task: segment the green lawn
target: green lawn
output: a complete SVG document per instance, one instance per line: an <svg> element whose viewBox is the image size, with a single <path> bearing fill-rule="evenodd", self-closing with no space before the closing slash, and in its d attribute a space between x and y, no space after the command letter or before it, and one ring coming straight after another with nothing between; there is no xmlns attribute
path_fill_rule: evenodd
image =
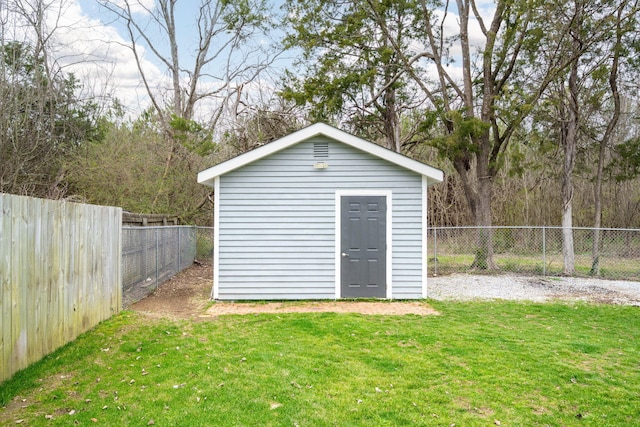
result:
<svg viewBox="0 0 640 427"><path fill-rule="evenodd" d="M503 272L511 272L519 274L543 275L543 270L548 276L561 275L563 271L563 260L561 254L548 255L545 261L547 266L543 269L543 260L541 256L500 253L493 256L499 270ZM609 257L602 257L600 265L600 275L595 277L601 278L640 281L640 267L636 259ZM468 273L474 260L474 254L454 254L452 255L438 255L438 262L436 267L434 260L430 260L428 266L429 273L433 274L436 270L439 275L455 273ZM591 277L590 274L592 262L591 255L587 254L576 254L575 259L576 276ZM491 275L496 273L492 270Z"/></svg>
<svg viewBox="0 0 640 427"><path fill-rule="evenodd" d="M228 316L206 322L155 320L129 312L116 316L0 387L0 424L54 425L258 426L404 426L408 425L459 426L561 426L640 425L640 308L601 305L431 302L441 316L370 316L328 313Z"/></svg>

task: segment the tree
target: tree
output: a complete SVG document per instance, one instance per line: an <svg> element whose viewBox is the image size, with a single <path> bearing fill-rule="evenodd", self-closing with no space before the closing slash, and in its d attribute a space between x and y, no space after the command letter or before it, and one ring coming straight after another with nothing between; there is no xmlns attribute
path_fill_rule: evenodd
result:
<svg viewBox="0 0 640 427"><path fill-rule="evenodd" d="M638 6L637 2L623 1L617 5L617 11L611 16L615 16L615 22L613 28L613 36L605 49L610 51L602 68L609 73L598 73L607 77L607 84L611 99L609 103L612 107L607 120L605 129L598 143L598 158L594 190L594 232L592 248L592 260L591 275L600 275L600 229L602 222L602 188L607 150L610 146L614 138L621 114L621 97L619 89L619 80L621 76L620 68L632 54L635 47L634 40L629 40L629 35L634 35L637 22L636 15Z"/></svg>
<svg viewBox="0 0 640 427"><path fill-rule="evenodd" d="M574 194L572 177L575 161L579 122L579 100L578 85L579 63L585 41L582 26L585 16L585 5L580 0L576 0L566 17L570 23L569 32L571 39L570 45L567 52L568 56L572 58L569 67L568 82L566 90L562 84L559 106L560 131L561 145L564 149L564 160L562 176L562 222L564 275L573 275L575 271L575 261L572 222L572 202Z"/></svg>
<svg viewBox="0 0 640 427"><path fill-rule="evenodd" d="M261 44L260 36L265 36L272 23L265 0L201 0L198 7L195 22L179 22L176 12L179 0L159 0L150 7L136 0L124 0L120 1L100 0L100 4L125 25L132 53L155 115L159 118L158 123L171 143L166 146L164 169L153 203L154 207L170 190L167 183L176 156L186 141L185 130L192 134L206 131L213 135L221 118L231 105L240 103L244 95L243 91L270 65L276 56ZM145 66L143 55L145 51L150 52L154 59L165 68L170 80L168 87L157 88ZM180 29L185 26L197 29L197 40L192 52L185 56L182 52ZM208 141L197 136L188 143L197 151L206 152L214 147L194 147L200 143ZM165 102L164 93L169 93L170 97Z"/></svg>
<svg viewBox="0 0 640 427"><path fill-rule="evenodd" d="M63 197L66 193L64 177L63 159L88 140L100 138L99 109L96 104L78 99L76 93L79 83L72 75L66 76L59 70L50 76L43 58L37 55L31 45L15 41L1 41L0 46L0 97L3 101L0 105L0 191L10 193L52 198Z"/></svg>
<svg viewBox="0 0 640 427"><path fill-rule="evenodd" d="M559 144L563 151L562 186L562 219L564 274L574 275L573 220L573 210L574 190L573 175L579 147L583 146L587 151L591 141L597 140L598 153L594 181L594 227L601 227L601 193L606 149L611 142L620 116L620 98L618 86L620 59L624 58L623 45L628 34L632 34L637 10L635 2L602 0L597 2L576 0L554 7L557 22L565 22L569 37L562 33L549 32L557 40L565 39L566 43L560 45L561 51L570 61L565 72L560 73L552 85L553 90L547 94L547 106L552 106L554 113L550 119L557 129ZM595 230L592 251L593 258L592 272L597 275L600 233ZM607 92L611 98L606 99Z"/></svg>
<svg viewBox="0 0 640 427"><path fill-rule="evenodd" d="M538 48L541 40L546 37L546 28L550 21L536 1L497 0L492 18L487 21L474 0L457 0L454 9L448 2L444 3L415 0L412 25L421 47L411 51L396 43L383 18L376 21L397 55L406 73L413 79L433 108L425 117L423 129L429 130L437 126L443 135L432 142L442 156L449 159L460 177L466 199L476 225L483 227L479 232L477 253L473 265L478 268L495 268L490 230L486 229L492 224L491 209L494 181L502 166L505 152L514 133L520 127L551 82L568 64L568 59L559 54L558 48L563 40L549 40L547 54L540 58ZM470 34L470 26L478 26L481 40L474 42ZM457 33L447 33L447 27L455 19L457 23ZM525 67L528 59L538 62ZM460 75L453 73L458 69L450 64L459 65ZM568 34L564 27L559 34ZM434 70L433 74L426 73L428 69ZM375 0L366 0L372 5Z"/></svg>
<svg viewBox="0 0 640 427"><path fill-rule="evenodd" d="M120 124L110 123L102 140L91 142L66 159L67 179L72 193L82 200L89 203L119 206L130 212L178 215L182 223L210 224L210 209L212 201L207 188L198 184L194 178L197 173L208 166L212 161L210 156L202 156L182 145L172 147L175 151L172 168L165 170L166 153L174 143L166 136L156 121L158 117L152 114L144 114L133 122L124 122Z"/></svg>
<svg viewBox="0 0 640 427"><path fill-rule="evenodd" d="M214 128L229 101L242 96L243 88L258 77L262 71L270 65L275 57L260 42L259 37L265 35L271 24L265 0L201 0L198 7L195 22L179 22L176 14L177 0L159 0L150 7L136 0L124 0L120 1L100 0L101 4L125 25L131 48L143 83L152 106L165 125L175 116L188 121L208 116L208 128ZM143 52L148 52L166 69L171 84L159 90L144 64ZM198 38L191 53L184 55L180 31L182 27L189 27L189 32L196 28ZM206 101L208 110L197 113L198 105ZM166 102L163 98L165 91L171 95ZM185 2L183 7L194 6Z"/></svg>
<svg viewBox="0 0 640 427"><path fill-rule="evenodd" d="M403 144L413 136L411 132L403 132L402 117L424 104L424 98L415 97L416 89L411 83L392 44L408 50L414 31L408 18L415 12L410 1L374 2L359 1L339 2L328 0L306 0L287 3L290 30L284 44L289 48L303 49L298 65L303 67L303 75L299 76L291 72L287 74L282 94L286 99L295 101L300 105L310 105L309 113L311 121L339 122L350 126L356 134L375 140L382 139L388 148L401 153ZM387 33L383 33L378 21L383 21Z"/></svg>
<svg viewBox="0 0 640 427"><path fill-rule="evenodd" d="M55 57L59 19L67 5L67 1L25 0L7 0L0 7L0 101L0 191L41 197L58 198L66 195L66 187L63 164L64 157L75 151L87 140L101 138L101 105L81 96L82 85L73 74L67 73Z"/></svg>

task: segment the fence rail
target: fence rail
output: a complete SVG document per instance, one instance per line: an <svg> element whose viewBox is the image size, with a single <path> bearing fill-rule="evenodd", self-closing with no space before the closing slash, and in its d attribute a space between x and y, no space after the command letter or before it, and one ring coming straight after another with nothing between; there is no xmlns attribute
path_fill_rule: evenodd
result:
<svg viewBox="0 0 640 427"><path fill-rule="evenodd" d="M208 227L178 226L142 227L122 226L122 267L123 307L125 308L150 294L161 284L192 264L197 258L204 259L211 259L213 248L213 229Z"/></svg>
<svg viewBox="0 0 640 427"><path fill-rule="evenodd" d="M547 275L561 275L564 268L562 227L531 226L513 227L432 227L427 231L429 250L428 265L429 273L435 275L469 271L479 250L478 237L481 233L489 236L496 266L500 271L526 274ZM585 228L575 227L573 231L575 265L576 275L629 280L640 280L640 229ZM594 241L598 241L597 250L594 254Z"/></svg>

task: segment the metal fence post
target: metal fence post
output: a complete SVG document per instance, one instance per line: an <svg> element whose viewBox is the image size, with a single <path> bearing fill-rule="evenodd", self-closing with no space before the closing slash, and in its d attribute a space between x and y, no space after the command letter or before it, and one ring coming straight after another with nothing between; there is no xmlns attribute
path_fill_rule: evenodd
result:
<svg viewBox="0 0 640 427"><path fill-rule="evenodd" d="M434 276L437 276L437 266L438 262L437 253L437 228L434 227L433 229L434 235Z"/></svg>
<svg viewBox="0 0 640 427"><path fill-rule="evenodd" d="M546 276L546 229L543 225L542 230L542 238L543 266L543 276Z"/></svg>
<svg viewBox="0 0 640 427"><path fill-rule="evenodd" d="M155 258L156 282L155 286L156 290L158 288L159 274L158 267L159 269L159 230L157 227L155 230L156 243L155 254Z"/></svg>
<svg viewBox="0 0 640 427"><path fill-rule="evenodd" d="M180 228L177 229L178 233L178 260L177 271L180 271L181 269L181 253L180 234Z"/></svg>

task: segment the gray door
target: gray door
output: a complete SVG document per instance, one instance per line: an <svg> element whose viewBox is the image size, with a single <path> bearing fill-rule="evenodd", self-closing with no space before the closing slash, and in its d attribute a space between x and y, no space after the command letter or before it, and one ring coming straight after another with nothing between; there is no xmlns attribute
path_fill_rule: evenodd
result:
<svg viewBox="0 0 640 427"><path fill-rule="evenodd" d="M386 298L386 198L382 196L341 196L341 298Z"/></svg>

